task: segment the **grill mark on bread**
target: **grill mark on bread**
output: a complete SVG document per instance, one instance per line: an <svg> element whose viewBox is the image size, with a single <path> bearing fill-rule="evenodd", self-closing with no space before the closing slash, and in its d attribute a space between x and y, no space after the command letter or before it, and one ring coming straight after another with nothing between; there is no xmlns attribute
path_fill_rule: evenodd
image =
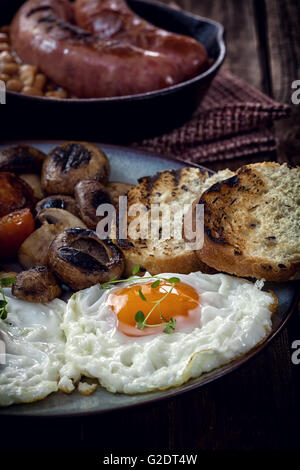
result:
<svg viewBox="0 0 300 470"><path fill-rule="evenodd" d="M181 169L179 170L172 170L169 172L173 175L174 179L174 181L175 189L178 185L179 187L179 182L182 174L182 170Z"/></svg>
<svg viewBox="0 0 300 470"><path fill-rule="evenodd" d="M216 183L209 188L210 189L207 189L206 193L217 192L221 192L222 187L225 185L229 186L230 187L234 187L238 185L239 181L239 179L237 175L234 176L229 178L223 181Z"/></svg>
<svg viewBox="0 0 300 470"><path fill-rule="evenodd" d="M297 225L299 218L299 206L300 180L299 167L288 169L288 165L269 162L248 165L238 170L236 176L218 183L210 188L201 196L200 203L204 203L205 215L204 246L198 253L199 259L217 269L223 271L240 276L259 278L264 278L271 281L285 281L291 279L298 278L300 266L300 247L297 232Z"/></svg>
<svg viewBox="0 0 300 470"><path fill-rule="evenodd" d="M53 11L52 7L49 5L43 5L45 6L41 6L34 8L33 8L30 10L28 12L26 16L26 17L30 18L29 17L36 13L44 11L49 11L49 10Z"/></svg>
<svg viewBox="0 0 300 470"><path fill-rule="evenodd" d="M131 246L126 242L119 240L118 219L116 225L113 229L113 237L118 243L124 254L126 261L126 275L130 275L133 268L138 263L152 274L157 274L163 272L169 272L188 273L194 271L199 271L211 273L215 271L197 260L195 253L191 250L186 249L184 241L172 238L169 240L162 239L161 237L157 240L130 240ZM203 191L203 187L210 175L207 171L197 168L188 167L180 169L166 170L150 177L148 176L139 179L139 183L136 187L131 189L128 194L128 208L131 204L138 203L142 203L150 207L151 203L182 204L192 204L196 198L200 196ZM232 173L228 170L220 172L225 178ZM135 218L129 217L128 224ZM159 230L160 226L158 226L157 231L159 236ZM215 176L213 181L217 181Z"/></svg>
<svg viewBox="0 0 300 470"><path fill-rule="evenodd" d="M265 270L269 271L272 270L272 266L271 265L267 265L261 264L261 268L264 270Z"/></svg>
<svg viewBox="0 0 300 470"><path fill-rule="evenodd" d="M224 237L225 236L216 237L212 234L212 230L206 227L204 227L204 230L207 235L210 239L216 243L224 245L228 244L227 243Z"/></svg>
<svg viewBox="0 0 300 470"><path fill-rule="evenodd" d="M242 256L243 252L241 250L235 249L234 252L234 254L238 256Z"/></svg>
<svg viewBox="0 0 300 470"><path fill-rule="evenodd" d="M116 212L116 232L115 234L117 243L121 249L128 250L134 246L132 242L131 242L127 239L120 238L120 214L119 207Z"/></svg>
<svg viewBox="0 0 300 470"><path fill-rule="evenodd" d="M37 23L41 24L39 23L55 23L55 19L51 14L46 16L45 16L38 19L37 22Z"/></svg>

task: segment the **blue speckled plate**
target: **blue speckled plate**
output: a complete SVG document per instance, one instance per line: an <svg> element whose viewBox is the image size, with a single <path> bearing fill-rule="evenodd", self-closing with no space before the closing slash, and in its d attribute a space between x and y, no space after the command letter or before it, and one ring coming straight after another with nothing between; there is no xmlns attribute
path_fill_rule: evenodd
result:
<svg viewBox="0 0 300 470"><path fill-rule="evenodd" d="M226 374L239 367L266 347L280 331L293 311L299 297L299 282L277 283L267 283L265 288L273 290L279 301L277 310L273 316L273 325L271 334L264 342L244 356L224 366L203 375L199 378L191 380L182 386L165 391L155 392L132 396L119 394L111 394L99 386L93 395L86 397L82 396L77 392L67 395L60 392L52 394L45 399L31 404L17 405L6 408L0 409L0 415L28 416L44 417L86 415L106 412L147 403L157 400L165 399L173 396L202 386ZM137 179L146 175L151 175L161 170L182 168L185 164L178 161L153 155L132 149L105 145L100 145L109 157L112 171L110 179L132 183L136 183ZM46 153L59 142L36 142L29 142ZM0 149L17 143L8 142L0 146Z"/></svg>

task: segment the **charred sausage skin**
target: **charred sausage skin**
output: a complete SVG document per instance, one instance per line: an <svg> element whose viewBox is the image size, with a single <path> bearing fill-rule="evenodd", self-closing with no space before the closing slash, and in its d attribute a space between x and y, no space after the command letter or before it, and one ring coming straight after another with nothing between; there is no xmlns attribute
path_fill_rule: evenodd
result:
<svg viewBox="0 0 300 470"><path fill-rule="evenodd" d="M198 73L207 66L207 53L203 46L198 42L190 37L172 33L156 27L138 16L129 8L125 0L75 0L74 9L75 20L78 26L95 34L102 39L115 39L137 47L146 50L158 52L167 56L177 65L185 79L190 78Z"/></svg>
<svg viewBox="0 0 300 470"><path fill-rule="evenodd" d="M42 72L59 85L67 89L78 98L91 98L130 95L161 89L180 82L196 74L206 60L206 53L200 44L199 64L195 59L192 69L187 67L184 60L178 60L178 51L175 55L164 53L163 48L173 49L170 45L174 40L177 45L173 50L180 50L177 36L164 32L167 36L160 44L162 51L157 45L159 37L165 36L152 26L142 20L142 26L139 33L130 26L136 22L134 14L130 12L124 14L128 20L125 24L125 33L120 31L113 33L109 25L104 26L106 37L85 21L92 15L90 5L78 2L75 7L67 0L28 0L20 9L14 18L11 28L12 46L23 61L38 66ZM96 2L100 5L115 5L115 0ZM151 48L141 48L143 39ZM179 36L184 42L191 39ZM75 17L78 22L84 29L75 24ZM123 18L122 8L118 14ZM90 16L82 14L88 11Z"/></svg>

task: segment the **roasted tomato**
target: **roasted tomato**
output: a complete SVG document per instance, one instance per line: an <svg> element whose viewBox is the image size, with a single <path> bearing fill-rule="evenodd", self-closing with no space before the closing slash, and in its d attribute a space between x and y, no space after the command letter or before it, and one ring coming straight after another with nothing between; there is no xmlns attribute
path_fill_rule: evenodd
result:
<svg viewBox="0 0 300 470"><path fill-rule="evenodd" d="M33 209L36 201L34 196L33 191L29 185L23 180L12 173L6 172L0 172L0 217L10 213L13 211L27 207Z"/></svg>
<svg viewBox="0 0 300 470"><path fill-rule="evenodd" d="M0 258L7 258L15 256L20 246L23 242L34 230L35 226L34 220L31 211L27 208L21 210L15 211L5 216L0 219Z"/></svg>

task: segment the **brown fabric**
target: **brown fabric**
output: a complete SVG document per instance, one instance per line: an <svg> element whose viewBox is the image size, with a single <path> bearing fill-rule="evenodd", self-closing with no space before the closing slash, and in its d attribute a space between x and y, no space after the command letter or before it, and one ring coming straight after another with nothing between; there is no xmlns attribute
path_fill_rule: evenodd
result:
<svg viewBox="0 0 300 470"><path fill-rule="evenodd" d="M249 157L261 153L273 152L276 148L276 140L272 128L272 124L275 120L287 117L290 112L290 106L276 102L231 73L223 68L215 78L206 96L191 120L181 127L165 135L135 143L135 147L142 148L163 155L168 155L189 161L198 162L224 160L249 155Z"/></svg>

